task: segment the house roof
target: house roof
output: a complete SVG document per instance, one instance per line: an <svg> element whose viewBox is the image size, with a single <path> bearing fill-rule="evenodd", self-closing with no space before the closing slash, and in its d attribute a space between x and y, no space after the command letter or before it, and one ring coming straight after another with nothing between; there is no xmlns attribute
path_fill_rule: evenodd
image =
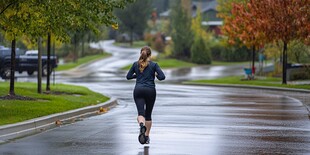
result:
<svg viewBox="0 0 310 155"><path fill-rule="evenodd" d="M200 7L201 13L204 13L212 10L215 11L216 11L217 1L215 0L209 0L211 1L203 2L192 2L192 17L195 17L197 14L196 10ZM170 9L164 12L160 13L160 17L168 17L170 15L171 11Z"/></svg>
<svg viewBox="0 0 310 155"><path fill-rule="evenodd" d="M166 11L159 14L161 18L162 17L168 17L170 14L171 10L170 9Z"/></svg>
<svg viewBox="0 0 310 155"><path fill-rule="evenodd" d="M203 2L193 2L193 7L194 9L196 7L197 9L200 5L201 13L204 13L210 11L216 11L217 1L215 0L211 0L213 1ZM194 18L197 14L196 9L194 10L193 8L192 14L192 15Z"/></svg>

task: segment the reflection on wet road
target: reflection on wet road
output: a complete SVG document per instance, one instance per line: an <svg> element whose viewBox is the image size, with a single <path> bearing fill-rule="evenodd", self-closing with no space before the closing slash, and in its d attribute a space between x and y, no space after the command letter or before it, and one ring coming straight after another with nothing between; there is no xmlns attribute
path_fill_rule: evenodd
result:
<svg viewBox="0 0 310 155"><path fill-rule="evenodd" d="M80 154L144 154L144 150L151 154L245 154L306 154L310 152L310 124L307 111L298 100L288 97L271 93L267 94L260 92L258 93L253 90L207 87L182 86L165 84L161 84L157 85L158 95L153 117L154 125L151 136L151 143L148 149L138 143L137 139L138 133L138 127L135 121L136 115L136 110L132 98L132 93L133 85L129 84L125 84L120 81L118 87L113 83L80 83L80 85L86 85L96 91L111 95L119 98L119 105L106 114L89 118L83 121L70 125L58 128L51 131L30 137L25 138L12 143L0 146L0 150L11 151L15 153L30 154Z"/></svg>
<svg viewBox="0 0 310 155"><path fill-rule="evenodd" d="M111 64L109 68L98 62L98 72L89 72L83 77L68 75L62 78L63 82L71 83L86 86L93 90L119 99L119 105L105 114L85 119L70 125L64 126L39 134L14 141L8 144L0 145L0 153L10 154L95 154L116 155L120 154L129 155L169 155L206 154L210 155L225 154L310 154L310 123L307 110L299 100L290 97L307 98L307 94L297 93L290 93L252 89L226 88L195 86L186 86L173 84L169 82L157 83L157 98L153 114L153 127L151 133L151 144L146 146L140 145L137 139L139 130L136 121L136 109L132 97L132 91L134 87L134 81L125 81L125 72L110 70L119 67ZM168 73L170 77L183 75L173 75Z"/></svg>

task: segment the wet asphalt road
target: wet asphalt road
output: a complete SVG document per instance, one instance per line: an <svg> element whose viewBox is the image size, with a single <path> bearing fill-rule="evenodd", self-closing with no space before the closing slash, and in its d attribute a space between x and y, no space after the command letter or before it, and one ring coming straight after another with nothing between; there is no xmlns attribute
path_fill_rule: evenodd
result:
<svg viewBox="0 0 310 155"><path fill-rule="evenodd" d="M66 72L56 76L58 81L86 86L93 90L119 99L119 105L105 114L85 119L76 123L59 127L49 131L13 141L7 144L0 145L0 154L81 154L162 155L204 154L208 155L227 154L310 154L310 123L307 110L300 101L309 101L309 95L298 93L292 93L251 89L229 88L198 86L185 86L172 83L186 79L195 79L204 76L211 78L231 74L240 74L233 69L240 70L237 68L221 68L199 67L182 74L175 70L165 71L168 79L164 82L157 82L157 99L153 114L153 127L151 133L151 144L146 146L140 145L137 139L138 133L138 126L136 122L136 111L132 96L132 91L134 87L134 81L125 81L125 72L116 70L121 66L131 63L138 57L137 52L129 49L125 50L109 46L110 42L105 42L103 47L124 59L113 57L81 68L74 73ZM91 71L95 66L97 72ZM27 77L24 81L32 81ZM218 72L209 71L213 69Z"/></svg>

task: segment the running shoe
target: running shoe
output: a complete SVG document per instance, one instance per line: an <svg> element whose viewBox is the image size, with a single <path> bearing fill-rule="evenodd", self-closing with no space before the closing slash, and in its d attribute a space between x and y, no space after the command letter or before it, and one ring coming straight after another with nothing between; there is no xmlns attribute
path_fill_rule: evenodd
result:
<svg viewBox="0 0 310 155"><path fill-rule="evenodd" d="M150 143L150 139L149 136L145 136L146 140L145 144L149 144Z"/></svg>
<svg viewBox="0 0 310 155"><path fill-rule="evenodd" d="M140 123L140 133L138 139L141 144L145 144L147 139L146 138L145 134L146 130L146 128L143 123Z"/></svg>

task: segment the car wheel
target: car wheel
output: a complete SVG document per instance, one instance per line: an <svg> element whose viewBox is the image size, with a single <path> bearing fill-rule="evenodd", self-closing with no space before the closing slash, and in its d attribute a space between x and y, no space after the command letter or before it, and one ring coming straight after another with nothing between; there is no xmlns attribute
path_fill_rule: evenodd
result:
<svg viewBox="0 0 310 155"><path fill-rule="evenodd" d="M5 79L9 79L11 76L11 71L10 67L7 67L3 69L2 78Z"/></svg>
<svg viewBox="0 0 310 155"><path fill-rule="evenodd" d="M3 80L4 79L4 75L2 71L0 71L0 76Z"/></svg>
<svg viewBox="0 0 310 155"><path fill-rule="evenodd" d="M44 65L42 68L42 76L47 76L47 65Z"/></svg>

